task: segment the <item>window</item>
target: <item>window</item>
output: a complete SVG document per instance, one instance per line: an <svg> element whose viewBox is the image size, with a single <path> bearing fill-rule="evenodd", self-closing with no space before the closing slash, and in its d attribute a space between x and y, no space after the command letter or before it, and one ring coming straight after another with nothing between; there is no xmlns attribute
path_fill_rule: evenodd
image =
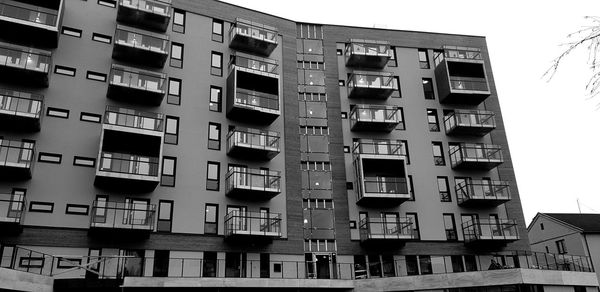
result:
<svg viewBox="0 0 600 292"><path fill-rule="evenodd" d="M183 64L184 46L183 44L172 42L171 45L171 51L170 66L178 68L183 68Z"/></svg>
<svg viewBox="0 0 600 292"><path fill-rule="evenodd" d="M415 201L415 191L413 182L413 178L412 175L408 175L409 189L410 194L410 198L409 201Z"/></svg>
<svg viewBox="0 0 600 292"><path fill-rule="evenodd" d="M58 108L48 107L46 112L47 116L50 116L55 117L68 119L69 115L69 110L63 109Z"/></svg>
<svg viewBox="0 0 600 292"><path fill-rule="evenodd" d="M408 144L407 140L400 140L400 142L402 146L404 149L404 151L406 159L406 164L409 165L410 165L410 158Z"/></svg>
<svg viewBox="0 0 600 292"><path fill-rule="evenodd" d="M206 204L205 208L205 212L204 233L207 234L217 234L218 230L218 205L214 204Z"/></svg>
<svg viewBox="0 0 600 292"><path fill-rule="evenodd" d="M57 65L55 65L55 68L54 73L58 74L63 75L74 77L76 74L76 70L75 68Z"/></svg>
<svg viewBox="0 0 600 292"><path fill-rule="evenodd" d="M426 256L420 255L419 258L419 260L420 274L424 275L427 274L432 274L432 266L431 257L427 255Z"/></svg>
<svg viewBox="0 0 600 292"><path fill-rule="evenodd" d="M173 78L169 78L167 103L169 104L180 105L181 93L182 82L181 79Z"/></svg>
<svg viewBox="0 0 600 292"><path fill-rule="evenodd" d="M397 60L395 47L392 46L390 49L391 56L387 64L387 66L392 67L397 67Z"/></svg>
<svg viewBox="0 0 600 292"><path fill-rule="evenodd" d="M429 127L429 131L434 132L439 132L440 130L437 113L438 112L434 109L428 109L426 110L427 114L427 118Z"/></svg>
<svg viewBox="0 0 600 292"><path fill-rule="evenodd" d="M546 253L550 253L549 248L548 246L545 246L545 249Z"/></svg>
<svg viewBox="0 0 600 292"><path fill-rule="evenodd" d="M186 18L185 11L177 9L174 9L173 18L173 24L172 29L174 32L185 33L185 22Z"/></svg>
<svg viewBox="0 0 600 292"><path fill-rule="evenodd" d="M101 123L102 115L84 112L81 112L80 116L80 120L83 121L95 123Z"/></svg>
<svg viewBox="0 0 600 292"><path fill-rule="evenodd" d="M441 202L451 202L451 195L449 189L448 178L446 177L438 176L437 179L438 188Z"/></svg>
<svg viewBox="0 0 600 292"><path fill-rule="evenodd" d="M210 88L209 111L221 112L222 108L222 89L221 87L211 86Z"/></svg>
<svg viewBox="0 0 600 292"><path fill-rule="evenodd" d="M74 215L88 215L89 210L89 206L88 205L68 204L66 206L65 214Z"/></svg>
<svg viewBox="0 0 600 292"><path fill-rule="evenodd" d="M166 144L172 144L177 145L178 143L179 117L167 116L166 119L165 133L164 140Z"/></svg>
<svg viewBox="0 0 600 292"><path fill-rule="evenodd" d="M409 218L410 222L412 222L413 233L414 235L414 239L419 239L420 237L420 235L419 226L417 213L406 213L406 217Z"/></svg>
<svg viewBox="0 0 600 292"><path fill-rule="evenodd" d="M161 186L165 186L174 187L175 185L176 169L177 159L174 157L163 156L163 160L161 176Z"/></svg>
<svg viewBox="0 0 600 292"><path fill-rule="evenodd" d="M172 228L173 210L173 201L167 200L160 200L159 205L157 225L157 232L171 232Z"/></svg>
<svg viewBox="0 0 600 292"><path fill-rule="evenodd" d="M84 157L78 156L74 156L73 163L73 165L78 166L91 167L95 167L95 158Z"/></svg>
<svg viewBox="0 0 600 292"><path fill-rule="evenodd" d="M457 234L456 227L453 214L443 214L444 226L447 240L450 241L455 241L458 239Z"/></svg>
<svg viewBox="0 0 600 292"><path fill-rule="evenodd" d="M442 142L432 142L432 146L434 162L434 165L439 166L443 166L445 165L445 161L444 157L443 152Z"/></svg>
<svg viewBox="0 0 600 292"><path fill-rule="evenodd" d="M112 37L107 35L97 33L93 33L92 36L92 40L95 41L103 43L110 44L112 41Z"/></svg>
<svg viewBox="0 0 600 292"><path fill-rule="evenodd" d="M77 267L80 267L82 263L83 258L70 258L58 257L57 266L58 269L69 269Z"/></svg>
<svg viewBox="0 0 600 292"><path fill-rule="evenodd" d="M211 67L210 71L211 75L220 76L222 76L223 58L223 54L221 53L216 52L212 51L211 54Z"/></svg>
<svg viewBox="0 0 600 292"><path fill-rule="evenodd" d="M100 73L92 71L87 71L86 78L86 79L103 82L106 82L107 76L107 74Z"/></svg>
<svg viewBox="0 0 600 292"><path fill-rule="evenodd" d="M117 7L116 6L116 0L98 0L97 4L113 8Z"/></svg>
<svg viewBox="0 0 600 292"><path fill-rule="evenodd" d="M564 239L562 239L555 242L556 244L557 250L559 254L566 254L567 252L565 243Z"/></svg>
<svg viewBox="0 0 600 292"><path fill-rule="evenodd" d="M220 150L221 146L221 139L220 141L221 133L221 125L217 123L209 123L208 132L208 149L216 150Z"/></svg>
<svg viewBox="0 0 600 292"><path fill-rule="evenodd" d="M424 78L422 79L423 89L425 99L435 99L435 96L433 88L433 82L431 78Z"/></svg>
<svg viewBox="0 0 600 292"><path fill-rule="evenodd" d="M407 274L408 276L419 275L419 270L417 260L417 256L412 255L408 255L406 257L405 255L406 267Z"/></svg>
<svg viewBox="0 0 600 292"><path fill-rule="evenodd" d="M44 262L45 258L43 257L20 257L19 262L19 267L22 268L41 268L44 266Z"/></svg>
<svg viewBox="0 0 600 292"><path fill-rule="evenodd" d="M218 42L223 42L223 20L213 19L212 30L212 40Z"/></svg>
<svg viewBox="0 0 600 292"><path fill-rule="evenodd" d="M427 49L419 49L418 52L419 60L419 64L421 69L430 69L430 67Z"/></svg>
<svg viewBox="0 0 600 292"><path fill-rule="evenodd" d="M399 107L398 108L399 124L397 125L395 129L398 130L406 130L406 128L404 118L403 108Z"/></svg>
<svg viewBox="0 0 600 292"><path fill-rule="evenodd" d="M206 189L209 190L215 191L219 191L220 179L220 163L218 162L212 162L210 160L207 164L207 170Z"/></svg>
<svg viewBox="0 0 600 292"><path fill-rule="evenodd" d="M30 206L29 211L32 212L51 213L53 212L54 203L46 202L42 202L32 201L30 204Z"/></svg>
<svg viewBox="0 0 600 292"><path fill-rule="evenodd" d="M71 36L79 38L81 38L82 34L82 31L83 30L74 28L63 26L61 32L62 34Z"/></svg>
<svg viewBox="0 0 600 292"><path fill-rule="evenodd" d="M60 154L52 153L40 152L38 157L38 161L41 162L45 162L49 163L60 164L62 159L62 155Z"/></svg>
<svg viewBox="0 0 600 292"><path fill-rule="evenodd" d="M542 223L540 223L540 229L543 230L544 230L544 224Z"/></svg>

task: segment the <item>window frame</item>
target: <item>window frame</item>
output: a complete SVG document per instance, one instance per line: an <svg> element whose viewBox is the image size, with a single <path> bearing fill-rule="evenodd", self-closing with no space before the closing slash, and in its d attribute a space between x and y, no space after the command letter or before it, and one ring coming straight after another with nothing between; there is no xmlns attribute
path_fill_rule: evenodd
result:
<svg viewBox="0 0 600 292"><path fill-rule="evenodd" d="M178 78L170 77L168 79L167 102L168 104L179 105L181 104L181 100L182 84L182 80ZM172 93L172 84L176 84L177 91L176 93Z"/></svg>
<svg viewBox="0 0 600 292"><path fill-rule="evenodd" d="M444 166L446 165L443 147L443 143L438 141L433 141L432 144L432 152L434 161L434 165L439 166ZM439 147L439 154L441 155L436 155L436 147Z"/></svg>
<svg viewBox="0 0 600 292"><path fill-rule="evenodd" d="M206 190L211 191L219 191L220 189L220 178L221 167L220 162L212 161L207 161L206 176ZM216 177L212 178L209 176L210 172L210 167L212 166L216 167ZM210 183L215 185L214 187L210 187Z"/></svg>
<svg viewBox="0 0 600 292"><path fill-rule="evenodd" d="M211 36L212 41L218 42L222 43L224 38L224 28L225 22L222 20L213 18L211 29L212 37ZM219 24L220 26L220 31L218 32L215 31L215 24Z"/></svg>
<svg viewBox="0 0 600 292"><path fill-rule="evenodd" d="M217 86L211 85L209 91L209 111L218 112L222 112L223 88ZM213 102L213 92L217 92L218 91L217 100Z"/></svg>
<svg viewBox="0 0 600 292"><path fill-rule="evenodd" d="M173 11L172 30L172 31L184 34L185 32L186 18L186 12L183 10L178 9L174 9ZM177 22L177 14L182 15L182 21L181 23Z"/></svg>
<svg viewBox="0 0 600 292"><path fill-rule="evenodd" d="M421 69L431 69L431 67L429 59L428 50L426 49L418 49L418 53L419 67ZM422 58L424 52L424 61Z"/></svg>
<svg viewBox="0 0 600 292"><path fill-rule="evenodd" d="M437 176L437 180L438 190L440 198L440 202L452 202L452 198L449 183L448 177L446 176ZM442 187L445 187L446 191L442 190ZM440 185L440 180L444 184Z"/></svg>
<svg viewBox="0 0 600 292"><path fill-rule="evenodd" d="M422 78L422 83L424 98L427 100L435 100L435 91L434 87L433 80L432 78ZM430 91L426 90L429 89L425 87L427 87L426 84L430 84L431 89Z"/></svg>
<svg viewBox="0 0 600 292"><path fill-rule="evenodd" d="M207 203L205 204L204 229L204 234L214 234L214 235L218 234L219 224L219 204ZM208 221L208 220L207 216L209 211L208 208L210 207L214 207L215 214L214 218L214 222ZM214 224L214 232L208 232L207 229L207 224Z"/></svg>
<svg viewBox="0 0 600 292"><path fill-rule="evenodd" d="M172 232L172 226L174 214L173 212L174 210L174 201L172 200L159 200L158 206L157 223L157 232ZM169 204L169 219L161 219L161 215L163 210L162 205L163 203L168 204ZM165 231L160 228L160 222L168 222L168 227Z"/></svg>
<svg viewBox="0 0 600 292"><path fill-rule="evenodd" d="M179 127L180 121L179 117L171 116L166 116L165 119L165 130L164 143L166 144L177 145L178 143ZM174 133L170 133L168 130L169 126L168 128L169 121L174 121L176 124Z"/></svg>
<svg viewBox="0 0 600 292"><path fill-rule="evenodd" d="M184 52L184 44L175 42L171 42L170 59L170 66L175 68L179 68L181 69L183 68ZM174 56L175 48L180 48L180 52L179 56Z"/></svg>
<svg viewBox="0 0 600 292"><path fill-rule="evenodd" d="M440 127L438 114L436 109L432 109L428 108L426 111L428 126L430 132L440 132ZM433 122L432 120L433 117Z"/></svg>
<svg viewBox="0 0 600 292"><path fill-rule="evenodd" d="M223 73L223 60L224 54L220 52L215 51L211 51L210 60L210 75L222 77ZM214 62L215 60L215 56L219 56L219 62L218 66L215 66Z"/></svg>
<svg viewBox="0 0 600 292"><path fill-rule="evenodd" d="M161 169L161 178L160 185L163 186L171 187L175 187L176 181L177 162L177 158L176 157L168 156L163 156L163 159ZM167 160L173 161L173 173L171 174L165 174L165 167L166 163L164 162Z"/></svg>
<svg viewBox="0 0 600 292"><path fill-rule="evenodd" d="M208 139L207 148L211 150L216 150L220 151L221 149L221 137L222 131L221 124L212 122L209 122L208 127ZM212 130L214 126L214 130L215 129L217 137L212 137L213 130L212 132Z"/></svg>

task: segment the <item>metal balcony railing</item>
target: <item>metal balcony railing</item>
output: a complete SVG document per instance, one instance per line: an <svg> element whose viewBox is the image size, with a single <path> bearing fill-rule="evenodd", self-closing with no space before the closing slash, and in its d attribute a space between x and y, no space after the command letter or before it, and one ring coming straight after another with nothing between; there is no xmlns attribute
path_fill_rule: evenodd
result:
<svg viewBox="0 0 600 292"><path fill-rule="evenodd" d="M390 43L386 41L365 40L361 39L351 39L349 44L346 45L345 54L347 57L353 55L377 56L382 57L392 57L392 53Z"/></svg>
<svg viewBox="0 0 600 292"><path fill-rule="evenodd" d="M510 186L508 182L504 181L473 180L471 181L467 181L457 184L455 188L459 204L469 200L496 200L507 201L511 199Z"/></svg>
<svg viewBox="0 0 600 292"><path fill-rule="evenodd" d="M277 74L278 64L276 60L266 58L262 58L238 52L236 54L232 55L229 64L229 69L230 71L237 67L249 69L263 73L268 73Z"/></svg>
<svg viewBox="0 0 600 292"><path fill-rule="evenodd" d="M509 219L485 220L478 219L476 220L472 220L462 223L463 236L466 243L477 241L511 241L518 240L519 236L515 220Z"/></svg>
<svg viewBox="0 0 600 292"><path fill-rule="evenodd" d="M434 51L434 62L436 65L440 63L446 58L458 59L469 60L483 60L483 57L479 48L475 48L455 46L443 46L442 50L439 51L437 50Z"/></svg>
<svg viewBox="0 0 600 292"><path fill-rule="evenodd" d="M485 128L494 129L496 126L495 117L495 113L490 111L478 111L460 110L456 110L449 114L444 117L444 123L446 130L447 134L451 132L457 128Z"/></svg>
<svg viewBox="0 0 600 292"><path fill-rule="evenodd" d="M0 88L0 114L9 115L39 119L43 108L43 96L38 94L16 91Z"/></svg>
<svg viewBox="0 0 600 292"><path fill-rule="evenodd" d="M31 71L46 73L48 73L51 65L51 53L46 51L36 50L30 49L30 48L13 45L4 44L0 44L0 66L15 68Z"/></svg>
<svg viewBox="0 0 600 292"><path fill-rule="evenodd" d="M347 86L349 90L356 88L365 89L381 89L398 90L398 87L391 73L381 72L355 72L350 75Z"/></svg>
<svg viewBox="0 0 600 292"><path fill-rule="evenodd" d="M35 150L34 143L30 142L16 141L12 140L0 139L0 167L22 168L26 168L31 169L35 160Z"/></svg>
<svg viewBox="0 0 600 292"><path fill-rule="evenodd" d="M279 111L279 98L276 94L271 94L239 88L236 88L235 101L235 105L249 108L255 110L262 110L262 109Z"/></svg>
<svg viewBox="0 0 600 292"><path fill-rule="evenodd" d="M451 89L456 90L460 90L483 91L489 91L487 81L485 78L457 77L458 76L450 76L450 85Z"/></svg>
<svg viewBox="0 0 600 292"><path fill-rule="evenodd" d="M452 146L451 145L449 152L452 168L464 162L480 162L484 163L489 162L496 162L500 163L503 162L503 158L501 148L502 147L498 145L480 144L473 144L464 143Z"/></svg>
<svg viewBox="0 0 600 292"><path fill-rule="evenodd" d="M387 155L402 156L406 157L406 150L403 143L401 141L393 140L378 140L364 139L360 139L355 141L353 145L353 153L358 155L362 154L375 155Z"/></svg>
<svg viewBox="0 0 600 292"><path fill-rule="evenodd" d="M111 85L126 87L133 89L165 94L166 90L166 74L142 70L113 64L111 68L109 81Z"/></svg>
<svg viewBox="0 0 600 292"><path fill-rule="evenodd" d="M94 200L91 210L90 227L93 228L126 229L130 230L151 231L154 229L154 224L156 208L154 204L134 202L115 202L99 200Z"/></svg>
<svg viewBox="0 0 600 292"><path fill-rule="evenodd" d="M142 11L151 13L163 16L167 16L167 17L171 15L171 1L165 0L156 1L150 0L119 0L119 5L124 6Z"/></svg>
<svg viewBox="0 0 600 292"><path fill-rule="evenodd" d="M277 29L266 25L246 20L239 18L237 18L235 23L231 27L229 33L230 35L230 39L234 39L238 35L251 38L258 40L272 43L277 44Z"/></svg>
<svg viewBox="0 0 600 292"><path fill-rule="evenodd" d="M408 186L406 178L400 177L385 177L381 176L373 177L366 176L363 178L365 189L365 193L369 193L386 194L391 196L395 196L399 194L409 194Z"/></svg>
<svg viewBox="0 0 600 292"><path fill-rule="evenodd" d="M10 193L6 193L4 194L0 194L0 223L9 223L22 224L27 204L24 194Z"/></svg>
<svg viewBox="0 0 600 292"><path fill-rule="evenodd" d="M416 239L413 224L410 218L388 218L385 217L381 218L365 218L359 222L360 241L371 240L407 240Z"/></svg>
<svg viewBox="0 0 600 292"><path fill-rule="evenodd" d="M226 193L227 193L235 189L270 192L280 192L281 190L280 182L281 178L280 172L274 171L255 169L240 168L234 167L226 175Z"/></svg>
<svg viewBox="0 0 600 292"><path fill-rule="evenodd" d="M399 111L399 107L390 106L372 105L357 105L353 107L350 113L351 127L358 122L390 123L398 123L402 122L402 120Z"/></svg>
<svg viewBox="0 0 600 292"><path fill-rule="evenodd" d="M225 216L225 236L239 235L248 236L280 237L281 237L281 224L282 218L281 214L277 213L242 212L238 211L232 211Z"/></svg>
<svg viewBox="0 0 600 292"><path fill-rule="evenodd" d="M0 3L0 17L6 17L28 22L39 25L44 25L53 27L57 25L58 15L58 11L53 11L39 7L31 8L32 6L13 1L7 2L9 1L2 0Z"/></svg>
<svg viewBox="0 0 600 292"><path fill-rule="evenodd" d="M157 177L159 173L159 158L155 157L148 157L128 154L107 152L101 152L100 157L100 162L98 168L99 171L135 175L140 175L144 176Z"/></svg>
<svg viewBox="0 0 600 292"><path fill-rule="evenodd" d="M114 125L132 128L155 131L162 132L163 130L163 114L146 112L112 106L107 106L106 109L104 119L104 123L110 125Z"/></svg>
<svg viewBox="0 0 600 292"><path fill-rule="evenodd" d="M279 152L280 150L280 137L279 133L270 131L263 131L255 129L245 128L239 128L239 127L230 131L227 136L227 140L228 150L234 147L240 147L256 149Z"/></svg>
<svg viewBox="0 0 600 292"><path fill-rule="evenodd" d="M126 46L142 50L168 55L168 46L169 40L165 37L166 38L161 38L147 34L142 33L138 31L130 30L122 26L118 26L115 31L114 41L115 45L119 45Z"/></svg>

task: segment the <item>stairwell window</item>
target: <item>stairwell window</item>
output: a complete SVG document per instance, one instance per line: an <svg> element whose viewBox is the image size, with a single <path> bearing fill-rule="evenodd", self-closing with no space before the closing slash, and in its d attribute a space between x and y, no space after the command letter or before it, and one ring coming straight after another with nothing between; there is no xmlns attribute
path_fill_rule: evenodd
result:
<svg viewBox="0 0 600 292"><path fill-rule="evenodd" d="M221 53L212 51L211 54L211 66L210 71L211 75L218 76L222 76L223 60L223 54Z"/></svg>

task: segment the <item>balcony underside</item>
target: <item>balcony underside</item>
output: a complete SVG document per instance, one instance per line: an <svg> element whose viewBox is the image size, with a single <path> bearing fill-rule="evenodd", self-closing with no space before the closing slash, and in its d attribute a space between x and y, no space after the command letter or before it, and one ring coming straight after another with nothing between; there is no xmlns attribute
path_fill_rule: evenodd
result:
<svg viewBox="0 0 600 292"><path fill-rule="evenodd" d="M119 5L117 12L117 22L123 23L140 28L145 29L157 31L164 32L166 31L170 21L170 16L168 15L160 14L131 7L124 5Z"/></svg>
<svg viewBox="0 0 600 292"><path fill-rule="evenodd" d="M470 160L466 159L452 166L453 169L460 169L467 170L471 169L480 170L490 170L502 164L503 162L504 161L496 160Z"/></svg>
<svg viewBox="0 0 600 292"><path fill-rule="evenodd" d="M377 234L375 235L369 235L365 238L361 238L361 243L360 241L361 246L365 247L382 248L394 246L395 247L399 247L403 246L407 242L413 240L413 237L410 235L396 235L398 236L390 235Z"/></svg>
<svg viewBox="0 0 600 292"><path fill-rule="evenodd" d="M273 239L280 238L282 233L276 232L252 231L240 230L235 231L231 231L233 232L225 237L226 241L239 242L241 241L246 242L251 242L257 244L267 244L273 241Z"/></svg>
<svg viewBox="0 0 600 292"><path fill-rule="evenodd" d="M391 195L386 193L384 194L372 194L372 193L361 197L357 200L357 204L363 206L376 207L393 206L397 206L408 200L412 199L411 198L410 194L397 194Z"/></svg>
<svg viewBox="0 0 600 292"><path fill-rule="evenodd" d="M49 85L49 76L48 72L33 70L26 69L4 65L0 65L0 79L4 83L9 83L28 87L43 88L47 88Z"/></svg>
<svg viewBox="0 0 600 292"><path fill-rule="evenodd" d="M94 185L99 188L122 193L145 193L152 192L159 184L159 177L116 173L104 171L97 171L95 176Z"/></svg>
<svg viewBox="0 0 600 292"><path fill-rule="evenodd" d="M380 132L390 132L394 130L398 126L399 122L390 120L388 121L366 121L356 120L351 129L353 131L357 131Z"/></svg>
<svg viewBox="0 0 600 292"><path fill-rule="evenodd" d="M231 147L227 153L228 156L250 160L258 160L263 161L270 160L280 153L273 149L265 148L253 147L249 145L245 146L240 146L244 143L239 143L236 145Z"/></svg>
<svg viewBox="0 0 600 292"><path fill-rule="evenodd" d="M272 52L277 46L277 43L267 41L259 39L244 35L238 33L234 35L229 45L230 48L236 50L256 54L264 56L269 56Z"/></svg>
<svg viewBox="0 0 600 292"><path fill-rule="evenodd" d="M499 236L483 235L476 238L465 239L465 245L472 248L493 248L505 246L507 244L519 240L519 236Z"/></svg>
<svg viewBox="0 0 600 292"><path fill-rule="evenodd" d="M17 235L23 232L23 226L19 223L21 222L12 222L0 221L0 230L2 230L2 235ZM15 218L13 219L18 219L16 218Z"/></svg>
<svg viewBox="0 0 600 292"><path fill-rule="evenodd" d="M133 63L144 67L163 68L169 54L159 51L142 49L127 45L123 44L119 44L116 40L115 42L112 55L113 59L129 63Z"/></svg>
<svg viewBox="0 0 600 292"><path fill-rule="evenodd" d="M280 193L280 190L272 189L254 189L248 186L249 187L236 187L229 190L225 195L229 197L247 201L264 201L269 200L276 196Z"/></svg>
<svg viewBox="0 0 600 292"><path fill-rule="evenodd" d="M145 131L149 132L151 131L140 129L108 125L105 124L105 127L111 126L114 129L104 129L102 148L103 151L120 153L133 153L144 156L156 157L160 156L162 142L161 133L153 131L151 133L156 135L142 133Z"/></svg>
<svg viewBox="0 0 600 292"><path fill-rule="evenodd" d="M487 97L491 96L489 91L483 92L478 91L460 90L452 90L444 96L440 94L440 103L451 104L477 105L484 101Z"/></svg>
<svg viewBox="0 0 600 292"><path fill-rule="evenodd" d="M348 98L354 98L377 99L387 99L393 94L394 90L393 88L377 88L357 87L353 87L349 93Z"/></svg>
<svg viewBox="0 0 600 292"><path fill-rule="evenodd" d="M390 56L369 55L351 54L346 61L346 66L351 67L364 68L383 69L387 64L390 59Z"/></svg>
<svg viewBox="0 0 600 292"><path fill-rule="evenodd" d="M88 231L88 235L100 238L110 238L110 240L121 240L141 238L148 238L152 232L152 228L147 226L136 228L137 227L129 228L119 228L110 226L106 226L102 223L92 223Z"/></svg>
<svg viewBox="0 0 600 292"><path fill-rule="evenodd" d="M31 167L21 167L9 165L0 165L0 181L17 181L28 180L32 178L32 171ZM9 164L11 163L6 163Z"/></svg>
<svg viewBox="0 0 600 292"><path fill-rule="evenodd" d="M480 198L468 198L463 201L458 203L460 206L465 207L495 207L510 201L510 199L506 198L484 198L478 197Z"/></svg>
<svg viewBox="0 0 600 292"><path fill-rule="evenodd" d="M266 125L270 124L279 117L279 113L274 113L273 111L256 109L251 106L240 104L235 104L230 107L229 106L226 116L230 119L242 122L252 123L253 124Z"/></svg>
<svg viewBox="0 0 600 292"><path fill-rule="evenodd" d="M59 32L57 28L33 23L27 24L28 22L0 16L0 39L13 43L41 48L53 49L58 47Z"/></svg>
<svg viewBox="0 0 600 292"><path fill-rule="evenodd" d="M116 84L109 83L107 94L107 97L111 99L124 102L153 106L159 106L164 98L166 92L148 90L125 86L116 85Z"/></svg>
<svg viewBox="0 0 600 292"><path fill-rule="evenodd" d="M493 126L466 126L458 125L453 128L448 131L447 130L447 135L459 135L480 136L484 136L494 130L496 128Z"/></svg>
<svg viewBox="0 0 600 292"><path fill-rule="evenodd" d="M2 110L0 110L0 129L8 131L17 132L39 132L41 128L41 119L39 115L37 117L33 114L21 113L8 112L6 113Z"/></svg>

